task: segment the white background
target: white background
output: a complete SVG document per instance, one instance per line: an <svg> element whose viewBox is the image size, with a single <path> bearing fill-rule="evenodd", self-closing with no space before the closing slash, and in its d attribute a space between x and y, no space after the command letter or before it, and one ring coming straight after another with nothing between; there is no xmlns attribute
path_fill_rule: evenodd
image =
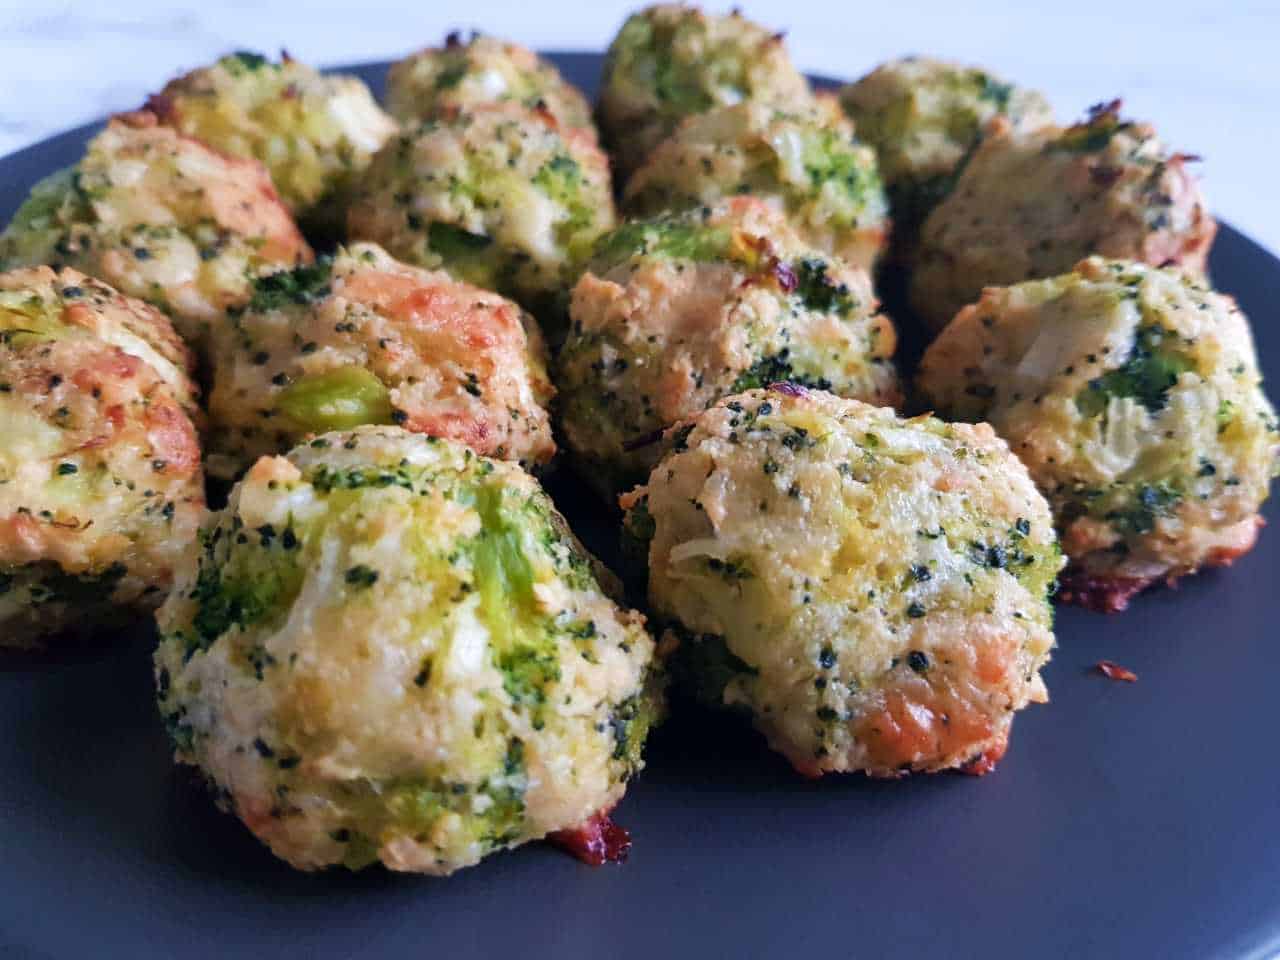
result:
<svg viewBox="0 0 1280 960"><path fill-rule="evenodd" d="M995 3L982 0L740 0L747 15L786 32L793 57L802 69L853 79L881 60L911 51L974 61L1047 93L1063 119L1076 117L1089 104L1122 94L1129 115L1156 123L1171 148L1201 155L1206 190L1219 215L1280 252L1280 12L1280 0L1066 0ZM0 155L111 111L136 105L169 77L238 47L271 51L286 46L295 57L321 65L396 57L420 46L438 43L448 29L473 27L542 49L602 50L634 3L587 0L357 0L304 4L238 0L98 0L0 0ZM729 0L707 6L723 10Z"/></svg>

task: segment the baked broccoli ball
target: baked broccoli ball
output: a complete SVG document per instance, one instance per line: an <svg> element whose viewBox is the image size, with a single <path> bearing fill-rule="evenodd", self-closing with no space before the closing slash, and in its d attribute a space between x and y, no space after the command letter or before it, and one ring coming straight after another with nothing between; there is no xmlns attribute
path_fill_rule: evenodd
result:
<svg viewBox="0 0 1280 960"><path fill-rule="evenodd" d="M0 273L0 647L29 647L71 628L82 632L156 608L171 584L174 567L194 543L203 508L203 481L193 417L198 417L189 354L162 313L74 270L39 267Z"/></svg>
<svg viewBox="0 0 1280 960"><path fill-rule="evenodd" d="M708 208L628 223L601 239L570 300L571 329L557 359L563 433L587 479L608 497L641 481L658 458L660 432L678 420L694 415L722 396L781 380L792 380L883 405L898 400L897 376L891 361L896 337L890 319L879 313L867 273L807 246L788 228L782 215L755 198L739 197Z"/></svg>
<svg viewBox="0 0 1280 960"><path fill-rule="evenodd" d="M706 700L747 711L771 745L805 775L857 771L881 777L954 768L986 773L1004 752L1015 711L1048 697L1039 673L1054 643L1049 595L1062 563L1047 506L1022 466L987 425L949 425L928 416L905 420L890 410L783 384L730 397L666 434L666 453L645 484L623 498L629 531L648 542L650 604L678 648L672 655Z"/></svg>
<svg viewBox="0 0 1280 960"><path fill-rule="evenodd" d="M622 798L626 780L639 769L641 744L661 702L651 642L640 614L619 608L600 587L593 564L533 478L513 464L478 457L462 445L379 426L325 435L284 456L259 459L202 533L202 541L158 618L161 637L155 658L159 705L179 761L200 767L221 801L278 856L304 871L339 864L355 869L380 861L393 870L445 875L496 851L584 823Z"/></svg>
<svg viewBox="0 0 1280 960"><path fill-rule="evenodd" d="M983 69L921 57L908 57L886 63L840 91L840 100L853 121L859 138L876 149L880 173L888 189L895 228L895 241L908 248L926 215L949 191L959 165L978 142L986 125L995 117L1002 117L1014 132L1024 132L1053 122L1051 106L1039 93L1010 84Z"/></svg>
<svg viewBox="0 0 1280 960"><path fill-rule="evenodd" d="M944 416L990 422L1027 466L1053 508L1071 566L1063 596L1102 610L1120 610L1133 594L1155 580L1172 579L1203 566L1227 563L1252 547L1280 450L1275 414L1264 394L1247 321L1232 300L1177 270L1090 257L1068 275L987 290L979 302L963 310L925 353L918 383L926 399Z"/></svg>
<svg viewBox="0 0 1280 960"><path fill-rule="evenodd" d="M309 435L366 424L400 424L409 430L458 440L482 454L533 465L546 463L556 451L546 408L554 392L546 372L546 349L534 320L509 300L434 272L399 264L374 244L356 244L310 266L260 279L247 309L233 314L215 339L210 415L212 423L210 473L234 477L260 456L285 451Z"/></svg>
<svg viewBox="0 0 1280 960"><path fill-rule="evenodd" d="M712 16L695 7L678 4L658 4L634 13L623 25L607 52L598 107L600 127L621 175L628 175L644 161L649 152L671 133L683 118L721 106L752 100L795 112L809 104L810 92L807 82L792 64L781 36L735 13Z"/></svg>
<svg viewBox="0 0 1280 960"><path fill-rule="evenodd" d="M194 345L202 344L208 327L220 319L224 310L247 301L254 277L311 261L312 253L272 186L266 170L256 161L229 157L157 123L153 114L141 112L115 118L91 141L81 162L38 183L0 238L0 269L39 265L70 266L104 280L127 295L138 297L167 312L180 334Z"/></svg>
<svg viewBox="0 0 1280 960"><path fill-rule="evenodd" d="M760 102L746 102L686 118L669 138L655 148L627 185L624 204L629 213L642 216L704 205L728 196L752 194L777 206L806 241L857 266L872 269L888 235L888 206L877 171L875 152L855 139L852 128L831 99L819 97L813 110L790 113Z"/></svg>
<svg viewBox="0 0 1280 960"><path fill-rule="evenodd" d="M999 120L962 170L954 189L925 221L910 290L913 306L937 332L964 306L977 300L985 286L1010 284L1069 272L1079 259L1091 255L1135 260L1155 265L1175 264L1201 274L1217 228L1198 186L1185 167L1188 157L1168 152L1151 126L1121 120L1118 101L1092 109L1089 120L1068 128L1046 127L1018 136Z"/></svg>
<svg viewBox="0 0 1280 960"><path fill-rule="evenodd" d="M255 158L267 168L281 198L299 219L321 230L342 225L342 212L349 189L368 164L373 153L399 128L378 105L366 85L356 76L324 74L283 54L280 64L255 53L238 52L169 82L147 105L165 123L234 156Z"/></svg>
<svg viewBox="0 0 1280 960"><path fill-rule="evenodd" d="M532 111L514 103L496 103L429 121L391 140L375 158L358 191L349 215L350 237L378 242L399 259L430 268L444 268L462 280L503 293L544 316L562 289L572 283L573 261L615 222L608 161L587 131L562 128L546 111Z"/></svg>
<svg viewBox="0 0 1280 960"><path fill-rule="evenodd" d="M454 112L465 112L479 105L512 100L531 109L544 109L566 128L579 128L595 136L590 106L581 92L565 80L554 65L523 46L474 33L465 43L457 33L452 33L441 48L427 48L392 65L387 74L386 105L391 114L403 123L414 125Z"/></svg>

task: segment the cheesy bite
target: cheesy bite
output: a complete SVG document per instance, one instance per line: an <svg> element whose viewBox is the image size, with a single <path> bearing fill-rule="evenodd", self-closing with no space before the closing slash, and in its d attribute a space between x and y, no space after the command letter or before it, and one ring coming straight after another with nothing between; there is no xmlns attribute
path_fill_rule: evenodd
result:
<svg viewBox="0 0 1280 960"><path fill-rule="evenodd" d="M751 100L798 112L810 102L808 82L792 64L781 36L737 14L710 15L695 7L678 4L659 4L644 9L628 17L607 52L598 109L600 127L620 175L625 178L645 160L651 150L671 133L683 118L715 108Z"/></svg>
<svg viewBox="0 0 1280 960"><path fill-rule="evenodd" d="M452 113L465 112L477 106L497 102L516 102L530 109L548 111L562 127L581 129L595 136L590 106L582 93L566 81L552 63L520 45L475 33L465 42L458 33L449 34L443 47L423 49L390 66L387 77L386 101L389 112L405 125L414 125Z"/></svg>
<svg viewBox="0 0 1280 960"><path fill-rule="evenodd" d="M543 318L552 310L561 291L572 282L576 258L616 222L608 161L589 134L579 129L563 129L547 111L532 111L516 103L495 103L423 123L389 142L374 160L359 189L349 215L350 237L379 243L400 260L426 267L446 269L458 278L516 299Z"/></svg>
<svg viewBox="0 0 1280 960"><path fill-rule="evenodd" d="M399 128L379 106L362 80L351 75L326 75L285 55L278 64L252 52L238 52L169 82L146 106L163 122L232 156L254 158L266 167L282 200L303 223L323 233L340 228L350 189L363 172L373 154Z"/></svg>
<svg viewBox="0 0 1280 960"><path fill-rule="evenodd" d="M1068 273L1079 259L1091 255L1136 260L1157 266L1174 265L1202 275L1217 228L1197 184L1186 168L1188 156L1169 153L1150 125L1122 120L1119 101L1093 108L1088 121L1066 128L1048 126L1020 135L998 120L961 172L953 190L926 220L911 280L911 304L936 333L964 306L977 300L985 287Z"/></svg>
<svg viewBox="0 0 1280 960"><path fill-rule="evenodd" d="M726 395L779 380L791 380L886 405L898 400L898 381L891 359L895 345L894 327L878 310L868 274L802 242L781 214L756 198L737 197L710 207L626 224L600 240L571 297L571 329L557 360L563 434L586 478L609 497L642 480L658 456L660 431Z"/></svg>
<svg viewBox="0 0 1280 960"><path fill-rule="evenodd" d="M158 607L172 582L174 567L192 547L203 510L203 479L194 420L199 418L190 370L193 360L162 313L74 270L39 267L0 274L0 647L33 647L63 631L83 632L124 621Z"/></svg>
<svg viewBox="0 0 1280 960"><path fill-rule="evenodd" d="M302 871L340 864L355 870L378 861L390 869L440 875L474 864L490 853L579 826L617 803L640 764L641 746L662 699L643 616L620 607L603 591L597 569L533 478L513 464L481 458L462 445L382 426L316 438L283 457L262 458L232 491L228 508L213 517L158 619L161 636L155 659L159 706L180 762L198 766L222 803L277 855Z"/></svg>
<svg viewBox="0 0 1280 960"><path fill-rule="evenodd" d="M1263 392L1249 325L1233 300L1177 269L1157 269L1139 263L1089 258L1067 275L987 290L978 303L964 309L925 353L918 382L925 400L943 416L989 421L1021 458L1052 505L1071 566L1063 596L1103 610L1122 610L1130 596L1155 580L1172 579L1206 566L1228 563L1252 547L1261 523L1258 513L1277 469L1280 442L1275 413Z"/></svg>
<svg viewBox="0 0 1280 960"><path fill-rule="evenodd" d="M667 432L664 455L644 484L623 498L628 532L648 545L649 599L682 672L696 691L711 704L745 710L770 744L806 776L858 770L880 778L955 768L986 773L1005 752L1015 712L1048 696L1039 674L1054 643L1049 595L1062 562L1047 505L1023 467L988 426L949 425L930 417L901 419L893 411L786 384L729 397Z"/></svg>
<svg viewBox="0 0 1280 960"><path fill-rule="evenodd" d="M642 216L706 205L723 198L750 193L778 208L805 241L856 266L871 270L888 238L888 205L879 177L874 151L858 141L833 99L816 97L814 107L804 112L788 112L766 104L750 101L686 118L667 139L657 146L628 183L623 204L628 213Z"/></svg>
<svg viewBox="0 0 1280 960"><path fill-rule="evenodd" d="M515 304L496 294L456 281L444 273L401 265L374 244L356 244L312 265L261 279L247 308L233 313L215 340L212 365L210 474L235 477L262 455L284 452L310 435L367 424L399 424L412 431L459 440L479 453L532 466L545 464L555 452L547 409L554 392L546 371L546 349L535 321Z"/></svg>
<svg viewBox="0 0 1280 960"><path fill-rule="evenodd" d="M1013 132L1025 132L1053 122L1052 109L1039 93L1011 84L983 69L945 61L913 56L887 62L839 92L840 100L855 126L859 139L876 148L880 172L888 190L894 224L894 245L903 259L909 259L919 228L929 211L951 190L958 168L980 140L988 123L999 116Z"/></svg>
<svg viewBox="0 0 1280 960"><path fill-rule="evenodd" d="M38 265L69 266L106 281L125 294L142 299L168 313L179 333L194 346L202 346L210 326L219 321L225 310L248 301L255 277L312 261L312 253L285 206L280 202L266 170L257 161L230 157L158 123L153 113L140 112L115 118L89 144L79 163L38 183L0 238L0 269Z"/></svg>

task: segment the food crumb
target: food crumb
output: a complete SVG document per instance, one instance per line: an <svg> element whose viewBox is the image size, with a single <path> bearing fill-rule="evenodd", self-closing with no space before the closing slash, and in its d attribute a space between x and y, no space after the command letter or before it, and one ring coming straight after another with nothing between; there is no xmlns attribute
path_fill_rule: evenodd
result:
<svg viewBox="0 0 1280 960"><path fill-rule="evenodd" d="M1137 675L1128 669L1108 660L1101 660L1095 666L1096 670L1101 674L1109 679L1133 683L1137 681Z"/></svg>
<svg viewBox="0 0 1280 960"><path fill-rule="evenodd" d="M606 812L600 811L579 827L553 832L547 836L550 841L587 865L600 866L606 863L619 863L626 860L631 848L630 833L612 821Z"/></svg>

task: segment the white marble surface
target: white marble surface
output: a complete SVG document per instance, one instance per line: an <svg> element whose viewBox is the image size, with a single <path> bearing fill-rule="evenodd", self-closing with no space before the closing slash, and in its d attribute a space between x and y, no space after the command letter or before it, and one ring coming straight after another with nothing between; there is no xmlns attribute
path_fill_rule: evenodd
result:
<svg viewBox="0 0 1280 960"><path fill-rule="evenodd" d="M1280 60L1274 47L1280 34L1280 3L1275 0L1101 0L994 2L988 0L861 3L850 0L739 0L748 16L787 31L795 60L806 70L853 78L881 59L907 52L930 53L976 61L1048 93L1063 117L1073 117L1091 103L1122 94L1132 115L1155 122L1173 148L1202 155L1205 187L1219 214L1271 248L1280 252L1280 193L1272 185L1280 149ZM610 0L344 0L302 4L249 0L113 0L0 0L0 155L55 132L138 103L168 77L232 49L289 50L294 56L322 65L390 58L439 40L448 29L473 27L543 49L603 49L633 3ZM707 4L722 9L730 0Z"/></svg>

